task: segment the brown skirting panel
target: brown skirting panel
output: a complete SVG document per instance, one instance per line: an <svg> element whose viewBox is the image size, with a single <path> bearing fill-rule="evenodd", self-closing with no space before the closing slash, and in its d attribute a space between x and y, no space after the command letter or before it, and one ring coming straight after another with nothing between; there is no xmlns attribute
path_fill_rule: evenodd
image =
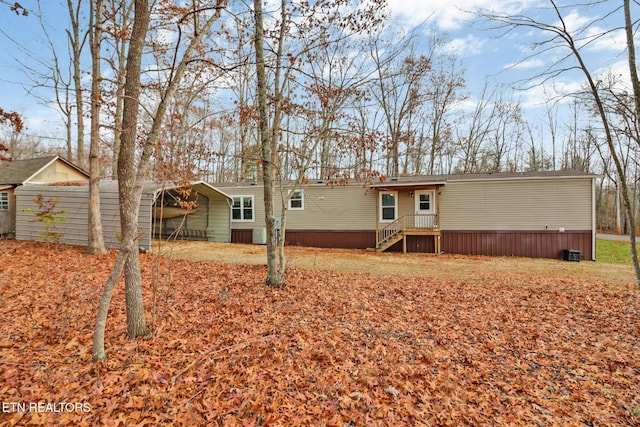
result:
<svg viewBox="0 0 640 427"><path fill-rule="evenodd" d="M516 256L538 258L561 258L563 249L573 249L581 251L583 260L592 260L592 231L567 231L562 233L555 231L448 231L442 230L442 251L446 253L470 255L509 256Z"/></svg>
<svg viewBox="0 0 640 427"><path fill-rule="evenodd" d="M337 231L315 230L286 230L286 245L331 248L362 249L376 246L376 231Z"/></svg>
<svg viewBox="0 0 640 427"><path fill-rule="evenodd" d="M320 230L286 230L286 245L299 246L331 248L363 249L376 246L376 231L342 231ZM231 236L232 243L252 243L252 229L232 229Z"/></svg>
<svg viewBox="0 0 640 427"><path fill-rule="evenodd" d="M252 229L232 229L231 232L231 243L251 244L253 238Z"/></svg>

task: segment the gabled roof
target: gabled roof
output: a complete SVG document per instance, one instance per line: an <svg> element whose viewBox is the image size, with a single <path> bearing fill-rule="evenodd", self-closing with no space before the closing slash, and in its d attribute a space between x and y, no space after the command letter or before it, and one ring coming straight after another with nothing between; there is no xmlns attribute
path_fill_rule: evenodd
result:
<svg viewBox="0 0 640 427"><path fill-rule="evenodd" d="M45 157L21 160L16 160L0 163L0 185L21 185L26 183L40 172L56 161L60 161L88 177L87 172L70 162L58 156L50 156Z"/></svg>

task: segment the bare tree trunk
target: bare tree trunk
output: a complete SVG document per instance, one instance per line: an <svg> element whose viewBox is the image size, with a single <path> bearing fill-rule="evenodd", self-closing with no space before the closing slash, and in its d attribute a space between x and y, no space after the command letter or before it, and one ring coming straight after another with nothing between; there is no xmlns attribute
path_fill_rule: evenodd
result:
<svg viewBox="0 0 640 427"><path fill-rule="evenodd" d="M94 360L104 360L107 356L104 347L106 325L110 303L116 286L122 276L123 268L129 252L121 248L118 254L113 268L107 281L99 303L94 331L93 340L92 355Z"/></svg>
<svg viewBox="0 0 640 427"><path fill-rule="evenodd" d="M92 63L91 115L90 155L89 164L90 178L89 193L88 232L88 253L96 255L106 253L104 241L100 210L100 195L99 191L100 175L99 150L100 134L101 86L101 71L100 67L101 55L103 0L96 0L91 2L91 19L93 27L90 31L90 39Z"/></svg>
<svg viewBox="0 0 640 427"><path fill-rule="evenodd" d="M84 146L84 107L83 98L81 60L83 41L80 36L79 25L79 16L82 0L77 0L74 11L74 2L71 0L67 0L68 10L70 19L71 27L67 32L72 52L72 63L76 110L77 132L76 138L78 163L83 169L87 165Z"/></svg>
<svg viewBox="0 0 640 427"><path fill-rule="evenodd" d="M124 99L124 87L128 39L127 32L131 25L134 3L130 0L111 0L111 8L108 15L112 21L108 24L113 28L113 59L110 61L114 75L115 89L115 109L113 123L113 140L111 166L111 179L117 180L117 163L118 155L121 143L120 142L122 127L122 119Z"/></svg>
<svg viewBox="0 0 640 427"><path fill-rule="evenodd" d="M122 121L122 117L124 101L124 86L122 82L123 76L119 75L118 77L116 93L116 106L114 118L114 138L113 145L112 168L112 179L116 180L118 179L117 166L121 143ZM120 66L124 69L126 62L123 57L122 57Z"/></svg>
<svg viewBox="0 0 640 427"><path fill-rule="evenodd" d="M262 151L262 161L264 188L265 217L267 236L266 248L267 252L267 271L266 284L273 287L278 285L276 252L277 246L274 211L275 186L276 182L275 176L274 153L272 148L271 131L269 124L269 106L267 96L266 70L264 54L264 34L263 21L262 0L254 0L255 38L256 71L259 112L259 132Z"/></svg>
<svg viewBox="0 0 640 427"><path fill-rule="evenodd" d="M134 250L138 221L137 216L140 200L134 197L136 135L140 89L141 58L150 19L150 12L148 0L135 0L135 16L127 60L127 75L125 85L125 94L122 136L123 142L118 161L120 216L122 235L122 240L119 253L102 295L95 327L93 346L93 358L103 360L106 356L104 349L104 333L108 308L115 285L121 276L126 263L129 273L135 262L130 260L131 254ZM127 312L127 334L133 337L145 334L147 330L143 312ZM131 274L128 283L125 284L126 308L139 306L130 300L139 293L132 289Z"/></svg>
<svg viewBox="0 0 640 427"><path fill-rule="evenodd" d="M636 121L640 116L640 83L638 77L635 52L633 23L631 19L630 6L630 0L624 0L625 27L627 40L628 60L632 85L634 93L636 115ZM636 218L634 210L630 205L628 211L630 230L630 240L633 262L635 270L638 289L640 290L640 263L638 259L638 255L636 245Z"/></svg>
<svg viewBox="0 0 640 427"><path fill-rule="evenodd" d="M144 310L142 286L141 285L142 279L140 265L139 252L135 246L129 254L124 267L125 287L125 299L127 318L127 336L134 337L144 335L148 332L146 322Z"/></svg>
<svg viewBox="0 0 640 427"><path fill-rule="evenodd" d="M131 300L141 293L133 288L141 286L140 281L136 282L136 276L131 273L131 269L136 267L137 249L135 248L134 241L138 233L138 216L140 200L135 193L136 176L135 159L140 90L141 60L150 18L150 8L147 0L135 0L135 14L132 33L127 58L124 105L120 152L118 158L118 175L120 211L120 217L123 240L122 245L130 249L125 266L125 292L127 312L127 332L130 337L135 337L148 333L144 316L144 310L129 311L130 307L139 309L142 305L142 301L137 303ZM135 251L136 255L131 255Z"/></svg>

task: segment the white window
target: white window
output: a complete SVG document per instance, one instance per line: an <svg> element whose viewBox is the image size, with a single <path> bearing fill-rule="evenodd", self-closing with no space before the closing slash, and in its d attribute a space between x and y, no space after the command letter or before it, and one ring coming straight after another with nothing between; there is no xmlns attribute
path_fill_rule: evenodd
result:
<svg viewBox="0 0 640 427"><path fill-rule="evenodd" d="M289 210L304 210L304 194L302 190L295 190L289 200L288 205Z"/></svg>
<svg viewBox="0 0 640 427"><path fill-rule="evenodd" d="M7 192L0 192L0 210L9 210L9 193Z"/></svg>
<svg viewBox="0 0 640 427"><path fill-rule="evenodd" d="M434 207L435 203L435 194L434 190L418 190L415 192L416 214L433 214L435 211Z"/></svg>
<svg viewBox="0 0 640 427"><path fill-rule="evenodd" d="M254 196L233 196L232 215L232 221L240 222L241 221L251 222L254 221Z"/></svg>
<svg viewBox="0 0 640 427"><path fill-rule="evenodd" d="M397 191L384 191L380 193L380 222L389 222L393 221L397 219L397 212L398 208L397 203Z"/></svg>

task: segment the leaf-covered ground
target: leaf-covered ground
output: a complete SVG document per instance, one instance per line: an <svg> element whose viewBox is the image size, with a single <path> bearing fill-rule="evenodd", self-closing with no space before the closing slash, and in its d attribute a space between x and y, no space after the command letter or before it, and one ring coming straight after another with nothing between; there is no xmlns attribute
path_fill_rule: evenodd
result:
<svg viewBox="0 0 640 427"><path fill-rule="evenodd" d="M628 291L610 290L605 283L520 273L500 273L476 282L290 269L287 289L277 290L263 287L264 267L162 260L162 275L158 277L153 256L143 255L146 305L150 324L155 295L155 332L145 339L126 339L122 284L112 302L106 340L108 360L99 364L91 362L91 340L97 302L115 255L88 257L81 248L18 242L0 242L0 425L180 425L189 426L316 425L339 426L382 425L558 425L595 426L640 425L640 321L637 295L630 284Z"/></svg>

